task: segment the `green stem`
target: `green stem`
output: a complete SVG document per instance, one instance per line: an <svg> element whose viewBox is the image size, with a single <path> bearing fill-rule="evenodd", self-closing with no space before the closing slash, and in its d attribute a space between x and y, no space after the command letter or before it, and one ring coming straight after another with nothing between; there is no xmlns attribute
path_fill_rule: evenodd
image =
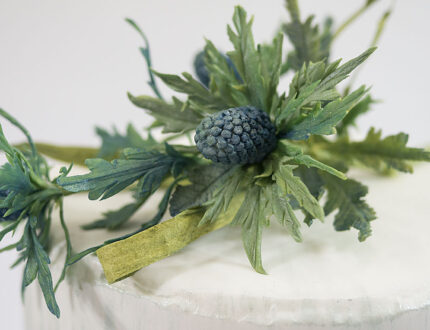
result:
<svg viewBox="0 0 430 330"><path fill-rule="evenodd" d="M331 41L331 42L337 38L345 29L355 21L363 14L364 14L369 7L377 1L375 0L367 0L363 6L361 7L356 11L340 25L333 35Z"/></svg>
<svg viewBox="0 0 430 330"><path fill-rule="evenodd" d="M146 36L142 30L140 28L132 19L126 17L125 21L131 25L141 36L143 39L145 44L144 47L141 47L140 50L146 62L149 76L150 77L150 81L148 83L156 95L159 99L163 100L163 98L159 90L154 77L152 70L152 63L150 51L149 42Z"/></svg>
<svg viewBox="0 0 430 330"><path fill-rule="evenodd" d="M64 215L63 201L61 198L59 201L59 206L60 210L59 212L60 218L60 222L63 229L66 241L66 253L65 264L64 264L62 272L55 286L54 291L55 292L57 291L59 284L63 281L65 277L68 264L68 261L72 254L72 246L71 244L69 231L67 227L65 222Z"/></svg>
<svg viewBox="0 0 430 330"><path fill-rule="evenodd" d="M12 124L16 127L21 130L21 132L25 135L30 146L34 157L37 157L37 151L34 143L27 129L23 126L11 115L4 110L0 108L0 115L4 117L6 119Z"/></svg>

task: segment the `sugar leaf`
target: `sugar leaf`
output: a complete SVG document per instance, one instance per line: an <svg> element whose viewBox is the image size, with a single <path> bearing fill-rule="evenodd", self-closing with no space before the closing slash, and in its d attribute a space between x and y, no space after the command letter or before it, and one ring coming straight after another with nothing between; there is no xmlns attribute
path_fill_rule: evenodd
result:
<svg viewBox="0 0 430 330"><path fill-rule="evenodd" d="M163 132L167 133L170 132L184 132L192 130L199 124L203 117L198 113L192 110L185 104L179 101L172 104L159 99L144 95L135 97L129 93L128 96L131 102L138 107L150 111L152 116L158 120L160 125L163 126Z"/></svg>
<svg viewBox="0 0 430 330"><path fill-rule="evenodd" d="M175 75L158 73L160 72L153 72L167 85L174 90L178 92L188 94L189 100L205 107L209 110L216 110L221 109L226 107L226 104L223 99L213 94L204 86L198 81L191 76L191 74L185 72L181 75L185 78Z"/></svg>
<svg viewBox="0 0 430 330"><path fill-rule="evenodd" d="M347 137L340 139L333 143L328 144L329 150L335 153L345 161L352 163L357 162L381 172L385 172L388 169L394 169L399 171L412 173L413 169L409 161L430 161L430 152L419 148L411 148L406 146L408 141L408 135L404 133L400 133L382 138L382 132L371 128L363 141L359 142L350 142Z"/></svg>
<svg viewBox="0 0 430 330"><path fill-rule="evenodd" d="M233 21L236 32L229 25L227 30L230 40L234 47L234 51L228 52L228 54L244 81L247 89L247 94L251 104L261 109L265 110L266 98L263 78L261 74L261 64L259 55L254 43L254 40L251 28L253 19L247 20L247 15L243 7L237 6L234 12Z"/></svg>
<svg viewBox="0 0 430 330"><path fill-rule="evenodd" d="M101 159L88 159L86 163L91 173L69 177L62 176L57 179L57 183L65 189L72 192L89 191L89 198L93 200L100 198L105 199L114 195L146 175L149 171L159 179L165 176L177 162L183 162L184 158L177 158L155 151L148 152L138 149L127 149L123 151L124 158L120 159L116 159L111 162Z"/></svg>
<svg viewBox="0 0 430 330"><path fill-rule="evenodd" d="M293 237L295 241L300 242L302 241L302 237L300 231L300 224L288 199L277 184L272 184L264 187L264 193L267 200L267 207L272 209L270 213L274 215L276 220L285 227L289 235Z"/></svg>
<svg viewBox="0 0 430 330"><path fill-rule="evenodd" d="M265 208L267 204L267 200L264 200L264 196L260 191L261 187L255 186L249 189L248 189L244 199L232 222L233 225L241 225L242 229L242 239L245 251L252 266L258 273L267 274L262 265L261 251L262 233L263 227L268 225L268 219L266 219Z"/></svg>
<svg viewBox="0 0 430 330"><path fill-rule="evenodd" d="M108 159L113 159L114 157L119 155L120 151L126 148L140 148L149 149L157 143L150 134L147 139L143 139L133 126L130 123L127 127L126 134L124 135L120 134L114 127L113 134L104 129L99 127L96 128L96 132L98 136L102 139L102 144L98 153L97 157Z"/></svg>
<svg viewBox="0 0 430 330"><path fill-rule="evenodd" d="M324 207L324 210L327 215L337 209L338 209L334 222L334 226L337 231L341 231L348 230L352 227L359 230L358 241L363 241L371 235L370 221L377 219L374 210L362 199L368 193L368 188L362 184L354 180L341 180L331 175L323 174L323 178L328 192L327 197L327 201Z"/></svg>
<svg viewBox="0 0 430 330"><path fill-rule="evenodd" d="M359 102L352 108L338 125L336 128L339 134L341 134L345 132L350 126L354 126L357 118L363 114L364 114L371 110L370 106L377 102L369 95L368 95Z"/></svg>
<svg viewBox="0 0 430 330"><path fill-rule="evenodd" d="M310 16L303 22L301 22L300 13L297 0L287 0L286 5L291 17L291 22L283 25L282 27L286 35L287 35L294 47L294 50L288 54L287 61L288 68L292 68L294 70L299 70L305 63L322 61L328 58L329 54L329 50L328 45L331 37L331 33L330 29L331 25L330 21L327 22L322 33L320 33L318 25L313 25L314 16Z"/></svg>
<svg viewBox="0 0 430 330"><path fill-rule="evenodd" d="M286 165L281 165L275 170L274 174L274 178L277 184L285 195L290 194L296 199L303 208L313 216L318 219L323 220L324 218L324 214L323 210L318 202L315 198L309 191L309 190L300 178L300 177L294 175L293 170L297 167L293 165Z"/></svg>
<svg viewBox="0 0 430 330"><path fill-rule="evenodd" d="M291 129L282 136L282 137L293 140L300 140L307 139L311 134L322 135L328 135L336 133L335 127L346 115L350 109L356 105L359 101L367 92L366 88L362 86L354 92L343 98L331 102L322 108L317 104L307 116L303 116L297 123L292 125Z"/></svg>
<svg viewBox="0 0 430 330"><path fill-rule="evenodd" d="M206 202L202 205L207 208L200 222L201 225L212 222L216 221L219 216L222 212L226 212L230 205L231 201L235 195L239 193L239 189L241 185L245 185L248 181L246 180L244 171L239 167L236 167L231 170L225 173L229 179L228 179L220 185L218 185L217 189L211 193L211 198Z"/></svg>
<svg viewBox="0 0 430 330"><path fill-rule="evenodd" d="M236 171L235 167L213 164L203 166L198 166L190 169L187 178L191 181L190 185L183 186L179 185L176 189L170 201L170 212L171 216L175 216L186 209L202 205L210 199L215 191L215 190L220 188L232 174Z"/></svg>

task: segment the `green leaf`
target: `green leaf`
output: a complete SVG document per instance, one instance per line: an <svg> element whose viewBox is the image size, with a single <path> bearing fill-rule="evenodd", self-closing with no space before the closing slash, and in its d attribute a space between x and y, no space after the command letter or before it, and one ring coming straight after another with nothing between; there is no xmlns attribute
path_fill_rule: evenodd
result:
<svg viewBox="0 0 430 330"><path fill-rule="evenodd" d="M30 178L30 174L28 170L24 168L20 159L16 155L7 163L3 164L0 170L0 190L7 191L11 191L23 194L28 194L35 190L35 188L31 182Z"/></svg>
<svg viewBox="0 0 430 330"><path fill-rule="evenodd" d="M107 159L112 159L117 156L118 156L121 151L127 148L142 148L147 150L152 148L157 143L150 134L146 140L142 138L133 126L129 124L125 135L122 135L114 128L113 134L104 129L97 127L96 132L102 140L102 145L96 157ZM89 158L95 158L94 157L87 157Z"/></svg>
<svg viewBox="0 0 430 330"><path fill-rule="evenodd" d="M57 179L57 183L66 190L72 192L89 191L89 199L94 200L100 198L105 199L110 197L121 191L139 179L143 177L149 172L160 177L166 175L175 164L177 162L182 162L183 158L179 159L153 151L148 152L138 149L127 149L123 151L124 159L116 159L111 162L101 159L90 159L85 162L91 172L87 174L68 177L61 176Z"/></svg>
<svg viewBox="0 0 430 330"><path fill-rule="evenodd" d="M279 82L280 75L282 62L282 53L283 37L280 33L276 35L271 44L264 44L258 46L258 52L260 57L261 69L261 75L263 79L263 84L265 91L265 108L268 112L273 106L273 102L277 97L277 89Z"/></svg>
<svg viewBox="0 0 430 330"><path fill-rule="evenodd" d="M326 216L338 208L338 211L335 217L334 226L337 231L341 231L348 230L352 227L359 230L358 241L363 241L371 235L370 221L377 219L374 210L362 199L368 192L367 187L356 181L349 179L345 181L332 176L331 175L323 174L323 178L328 192L327 199L324 209Z"/></svg>
<svg viewBox="0 0 430 330"><path fill-rule="evenodd" d="M212 112L217 111L220 109L226 108L226 104L223 99L213 94L197 80L193 78L191 74L185 72L182 74L185 79L181 78L180 76L168 74L164 74L154 71L155 74L167 85L175 91L187 94L190 102L196 103L206 108L206 111Z"/></svg>
<svg viewBox="0 0 430 330"><path fill-rule="evenodd" d="M145 230L152 227L153 226L157 225L162 219L167 209L169 204L169 200L173 190L177 184L183 178L178 178L171 184L169 186L166 190L166 191L162 199L159 204L157 213L153 218L152 220L143 224L141 230Z"/></svg>
<svg viewBox="0 0 430 330"><path fill-rule="evenodd" d="M304 166L299 166L294 170L294 174L300 177L300 178L306 186L311 194L316 198L314 199L320 200L324 193L324 182L321 177L318 170L314 167L308 168ZM302 212L306 215L304 221L308 226L311 226L315 218L308 212L302 208Z"/></svg>
<svg viewBox="0 0 430 330"><path fill-rule="evenodd" d="M249 104L246 94L238 87L243 84L243 81L238 79L237 75L228 63L224 55L215 47L211 41L206 40L205 53L205 63L211 79L210 86L210 92L219 95L228 105L230 107L244 106Z"/></svg>
<svg viewBox="0 0 430 330"><path fill-rule="evenodd" d="M244 199L232 222L233 225L241 225L242 229L242 239L245 251L252 266L258 273L266 274L262 264L261 251L262 233L263 227L268 225L268 221L265 216L265 205L268 201L261 200L265 197L260 193L260 187L254 186L248 189Z"/></svg>
<svg viewBox="0 0 430 330"><path fill-rule="evenodd" d="M336 133L335 127L346 115L351 108L355 106L367 91L364 86L363 86L344 98L330 102L322 108L317 104L313 109L309 115L302 117L297 123L292 125L291 129L281 137L293 140L303 140L308 138L310 134L323 135L328 135Z"/></svg>
<svg viewBox="0 0 430 330"><path fill-rule="evenodd" d="M292 165L281 165L274 171L274 178L277 184L285 195L290 194L297 200L302 207L314 217L323 221L324 218L324 214L323 210L318 202L315 198L309 191L309 190L300 178L300 177L294 175L293 170L297 167Z"/></svg>
<svg viewBox="0 0 430 330"><path fill-rule="evenodd" d="M265 187L264 190L265 198L267 198L267 206L270 210L268 216L271 212L280 224L285 227L289 235L293 237L295 241L300 242L302 241L302 237L300 231L300 224L288 199L277 184L272 184Z"/></svg>
<svg viewBox="0 0 430 330"><path fill-rule="evenodd" d="M384 172L388 169L394 169L399 171L412 173L413 169L409 161L430 161L430 152L419 148L411 148L406 146L408 141L408 135L404 133L388 136L382 139L382 132L371 128L368 133L366 138L360 142L352 142L346 137L328 145L328 150L349 163L353 163L357 162L381 172Z"/></svg>
<svg viewBox="0 0 430 330"><path fill-rule="evenodd" d="M25 287L29 285L36 279L38 271L38 266L36 257L33 251L31 250L30 250L27 257L27 261L26 265L24 269L23 282L23 286L26 286Z"/></svg>
<svg viewBox="0 0 430 330"><path fill-rule="evenodd" d="M338 133L341 134L347 130L350 126L354 126L357 118L363 114L367 113L371 108L369 107L373 104L377 102L369 95L368 95L359 102L352 108L338 125L337 128Z"/></svg>
<svg viewBox="0 0 430 330"><path fill-rule="evenodd" d="M298 165L303 165L309 167L307 168L314 167L320 169L338 177L343 180L346 180L347 178L345 174L330 166L315 159L308 155L304 155L301 148L285 141L280 141L279 144L283 150L283 154L292 158L292 159L289 161Z"/></svg>
<svg viewBox="0 0 430 330"><path fill-rule="evenodd" d="M211 193L212 197L205 203L202 205L206 207L204 215L200 221L201 225L212 222L216 221L219 216L222 212L226 212L230 205L230 203L233 198L240 190L240 186L246 185L249 182L245 176L245 172L239 167L232 169L232 172L228 172L229 178L227 181L222 183L215 191Z"/></svg>
<svg viewBox="0 0 430 330"><path fill-rule="evenodd" d="M203 118L202 115L192 110L185 104L174 98L174 103L171 104L159 99L144 95L135 97L129 93L128 96L131 102L138 107L150 111L151 115L159 121L159 124L163 126L163 133L169 133L184 132L194 130Z"/></svg>
<svg viewBox="0 0 430 330"><path fill-rule="evenodd" d="M154 92L159 99L163 99L163 98L159 90L151 70L152 68L152 62L151 58L149 42L146 36L142 30L140 28L132 19L126 17L125 21L131 25L140 35L142 38L144 42L144 46L139 48L140 51L144 58L146 62L148 73L150 79L148 82L148 84Z"/></svg>
<svg viewBox="0 0 430 330"><path fill-rule="evenodd" d="M367 50L358 56L354 58L342 65L323 79L316 90L318 92L326 91L334 87L349 76L350 73L367 59L376 49L376 47L372 47Z"/></svg>
<svg viewBox="0 0 430 330"><path fill-rule="evenodd" d="M300 94L296 94L292 99L288 99L284 100L280 108L279 107L279 112L276 117L276 122L279 129L283 120L287 121L291 119L294 115L298 113L298 112L305 103L309 97L313 94L320 81L316 81L307 86L300 91Z"/></svg>
<svg viewBox="0 0 430 330"><path fill-rule="evenodd" d="M32 236L34 247L34 252L38 267L38 280L44 296L46 304L51 313L55 315L58 319L60 316L60 310L56 301L54 291L51 273L48 265L50 262L49 257L40 243L33 229L32 232Z"/></svg>
<svg viewBox="0 0 430 330"><path fill-rule="evenodd" d="M329 54L329 48L328 46L331 40L331 25L330 20L326 23L322 32L319 31L319 26L312 23L314 17L310 16L303 22L301 22L297 0L287 0L286 5L291 17L291 22L282 26L283 30L290 40L294 47L294 51L289 53L287 59L287 67L283 70L287 72L286 68L291 68L296 71L300 69L304 63L323 61L321 60L327 60Z"/></svg>
<svg viewBox="0 0 430 330"><path fill-rule="evenodd" d="M203 166L197 166L191 169L188 174L188 178L192 184L185 186L178 186L175 191L170 201L170 212L171 216L175 216L186 209L202 205L210 199L215 191L221 187L229 178L229 177L235 173L236 169L235 167L213 164Z"/></svg>
<svg viewBox="0 0 430 330"><path fill-rule="evenodd" d="M89 230L95 229L106 228L110 230L113 230L118 228L128 221L135 213L140 207L144 202L141 200L136 202L128 204L115 211L108 211L103 214L103 218L95 221L89 224L82 226L82 229Z"/></svg>
<svg viewBox="0 0 430 330"><path fill-rule="evenodd" d="M245 11L242 7L238 6L235 9L233 17L233 21L236 32L228 25L228 35L234 47L234 51L228 52L228 55L231 59L240 75L243 79L246 86L248 98L251 104L261 109L268 111L269 110L265 107L267 95L265 91L263 78L261 72L262 72L260 56L255 46L251 28L252 26L252 19L247 22L247 15Z"/></svg>

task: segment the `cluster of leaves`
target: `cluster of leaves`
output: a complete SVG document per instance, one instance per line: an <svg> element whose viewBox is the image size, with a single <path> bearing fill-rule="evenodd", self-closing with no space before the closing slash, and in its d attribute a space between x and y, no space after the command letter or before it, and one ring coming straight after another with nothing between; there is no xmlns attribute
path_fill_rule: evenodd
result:
<svg viewBox="0 0 430 330"><path fill-rule="evenodd" d="M9 144L0 125L0 150L6 154L7 162L0 169L0 193L1 223L4 227L0 232L0 241L9 233L15 234L19 225L24 226L21 238L14 243L1 249L0 252L15 249L19 252L19 257L13 266L25 263L22 285L22 291L37 278L49 310L59 318L60 311L55 298L55 290L65 276L66 264L54 290L53 281L49 267L50 261L48 254L50 240L51 214L55 206L59 207L61 224L64 231L67 249L67 257L70 256L72 247L63 214L63 190L55 184L55 179L51 181L49 177L49 169L44 159L40 156L27 131L12 117L0 108L0 114L20 129L28 138L30 150L23 152ZM64 174L67 174L67 170L63 169Z"/></svg>
<svg viewBox="0 0 430 330"><path fill-rule="evenodd" d="M0 239L25 221L24 234L20 241L5 249L17 248L21 253L20 261L26 261L23 288L37 276L49 308L54 314L59 315L48 265L49 228L52 208L57 204L60 208L60 219L67 241L67 266L105 245L128 237L159 223L169 206L173 216L189 209L199 209L203 214L200 225L213 223L228 210L237 209L230 223L242 227L242 239L247 256L256 271L264 273L261 254L262 232L272 218L278 220L297 243L301 241L299 210L303 213L305 223L310 226L315 219L321 220L335 211L334 226L336 230L358 229L358 239L363 242L371 233L370 223L376 218L374 211L364 200L368 187L345 176L349 166L360 164L384 173L391 169L412 172L410 161L430 161L430 153L420 149L406 147L408 136L403 133L382 138L381 133L372 129L363 141L349 141L348 132L359 116L367 112L374 101L364 85L351 92L349 87L339 93L338 84L343 81L375 51L373 47L348 62L329 61L331 43L339 33L375 1L369 0L336 31L332 31L332 20L328 19L321 28L313 23L313 16L302 22L296 0L286 0L292 21L282 27L293 48L283 57L283 33L278 33L270 44L255 44L252 32L252 19L248 20L244 8L236 7L232 24L227 31L234 49L226 54L235 66L230 65L212 42L206 40L205 61L210 78L208 89L186 71L180 76L153 71L148 42L142 30L131 20L126 20L142 37L145 44L140 50L145 59L150 77L149 84L156 97L128 95L132 103L150 113L155 119L145 139L130 125L124 135L115 130L111 132L98 128L97 133L102 139L101 149L77 148L64 149L40 144L43 153L68 161L67 152L78 163L87 165L90 173L68 177L69 171L64 169L59 177L50 181L46 164L28 135L31 153L25 153L9 145L0 131L0 148L7 154L8 162L0 170L0 197L0 209L5 220L17 217L0 233ZM190 134L206 116L225 109L253 105L268 113L277 130L278 146L261 164L226 167L206 161L194 146L168 144L166 140ZM86 191L90 200L109 198L128 188L132 189L134 201L117 210L106 212L103 218L86 225L84 229L117 229L129 220L160 187L166 187L156 215L136 231L73 255L62 211L63 195ZM174 96L170 101L163 98L156 84L156 77L173 90L186 96L184 100ZM294 74L288 92L278 93L279 78L290 69ZM150 130L162 127L162 132L172 134L162 142L153 138ZM327 196L325 204L320 203L323 196ZM88 157L81 159L79 153Z"/></svg>
<svg viewBox="0 0 430 330"><path fill-rule="evenodd" d="M276 126L279 140L278 147L261 165L228 167L209 163L191 146L172 146L155 141L150 134L145 140L129 125L126 136L97 129L103 141L98 158L85 161L91 172L85 175L59 178L57 183L70 192L89 191L89 199L108 198L134 183L135 201L116 211L108 211L103 218L83 227L87 229L104 228L115 229L125 223L166 180L173 180L160 204L159 211L155 218L145 223L140 231L159 222L170 201L170 213L174 215L191 208L201 208L205 211L200 224L213 222L230 207L234 196L242 194L244 199L231 223L242 226L244 247L253 267L263 273L260 250L262 230L273 216L286 227L288 233L297 241L301 240L300 223L294 211L301 209L309 226L316 219L323 220L324 216L337 210L334 223L336 230L358 229L361 242L371 234L370 222L375 219L375 213L363 199L367 192L367 187L345 176L348 166L358 162L381 171L391 168L410 172L410 160L428 160L429 154L423 150L406 147L407 136L403 134L382 139L380 134L371 130L365 141L350 142L347 134L357 117L369 110L373 101L364 85L353 91L338 92L337 85L345 79L375 51L372 47L355 58L341 65L340 60L329 63L328 59L331 42L338 33L331 30L331 20L327 21L322 30L312 23L312 17L301 23L297 1L287 0L287 6L292 20L282 28L294 47L283 62L283 35L279 32L270 44L255 45L252 33L252 22L240 6L235 9L232 26L228 26L228 34L234 49L227 53L235 67L230 66L221 52L207 39L205 50L205 61L210 77L209 88L203 85L186 71L182 76L160 73L152 69L146 37L133 21L127 20L143 37L146 45L141 50L149 68L150 78L149 84L157 97L128 95L132 103L149 112L156 120L150 128L162 127L164 133L175 133L174 137L193 131L205 116L221 110L240 106L253 105L267 112ZM170 102L162 98L155 81L156 76L171 89L187 96L185 101L173 96ZM279 78L288 68L295 71L288 93L278 94ZM75 256L73 262L100 247L100 245ZM324 207L319 203L324 194L328 197ZM186 185L178 184L182 178L188 179ZM374 3L368 0L362 10ZM334 135L335 139L327 139L324 135Z"/></svg>
<svg viewBox="0 0 430 330"><path fill-rule="evenodd" d="M346 177L347 166L359 162L381 171L387 168L410 170L409 160L428 160L430 154L420 149L406 147L407 137L404 133L382 139L380 134L371 130L368 137L362 142L350 142L347 133L357 117L368 111L374 101L368 94L368 90L364 85L353 91L340 93L336 86L347 77L374 52L375 48L371 48L355 58L341 65L340 60L328 63L325 38L329 38L327 30L320 35L318 28L311 28L311 18L300 24L297 5L294 1L286 1L293 21L284 27L295 48L286 58L290 68L297 69L287 94L279 95L277 89L280 75L287 64L282 63L282 35L277 35L270 45L255 45L251 30L252 20L247 20L245 11L237 6L233 19L233 27L228 27L228 34L235 50L227 53L235 66L241 79L236 76L219 51L208 40L205 49L206 63L210 76L209 89L203 94L199 93L201 86L188 74L184 72L183 77L155 73L174 90L189 95L181 110L198 113L202 116L224 108L242 106L251 104L269 113L276 126L279 139L278 147L261 165L226 167L213 164L198 164L184 173L192 184L178 187L171 200L170 212L173 216L186 209L198 207L205 209L201 224L216 221L220 214L228 209L235 195L243 193L244 199L231 223L242 226L242 239L249 259L256 270L263 273L260 248L263 228L268 225L272 216L285 226L289 234L297 241L301 240L299 221L294 210L301 210L309 226L315 218L322 220L325 216L337 210L334 223L335 230L355 228L359 231L359 241L365 240L371 233L370 222L376 218L374 210L363 199L367 193L367 187L356 181ZM146 97L130 97L135 105L147 110ZM159 126L170 127L172 123L157 118ZM323 207L319 201L323 195L327 196L327 203ZM324 135L334 135L334 139L326 139ZM165 108L171 105L163 100ZM189 126L183 125L183 132Z"/></svg>

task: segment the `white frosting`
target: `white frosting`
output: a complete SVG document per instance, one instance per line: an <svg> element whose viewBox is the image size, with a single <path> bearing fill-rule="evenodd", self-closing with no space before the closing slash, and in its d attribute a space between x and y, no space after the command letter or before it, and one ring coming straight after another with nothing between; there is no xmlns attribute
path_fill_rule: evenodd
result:
<svg viewBox="0 0 430 330"><path fill-rule="evenodd" d="M430 182L430 165L417 165L415 175L400 175L395 178L378 177L360 173L360 180L368 184L370 192L367 199L377 212L378 220L373 223L373 235L364 243L357 242L357 231L335 232L331 223L334 218L328 217L325 224L315 222L311 228L302 225L303 243L295 243L275 221L263 234L263 263L269 275L260 275L252 270L244 253L238 228L228 227L202 237L175 255L149 266L127 279L112 285L106 283L98 259L92 255L71 268L67 280L58 291L58 299L63 317L58 321L47 313L36 285L31 287L26 297L27 322L31 323L31 329L58 329L101 328L101 323L107 329L266 329L323 329L428 329L427 323L430 318L430 226L428 186ZM81 250L122 233L101 231L81 231L79 225L96 219L102 210L121 206L129 197L125 195L103 202L90 202L82 195L68 198L65 211L75 250ZM64 244L59 224L54 227L53 272L58 277L64 255ZM150 218L157 205L152 202L153 207L138 214L134 223Z"/></svg>

